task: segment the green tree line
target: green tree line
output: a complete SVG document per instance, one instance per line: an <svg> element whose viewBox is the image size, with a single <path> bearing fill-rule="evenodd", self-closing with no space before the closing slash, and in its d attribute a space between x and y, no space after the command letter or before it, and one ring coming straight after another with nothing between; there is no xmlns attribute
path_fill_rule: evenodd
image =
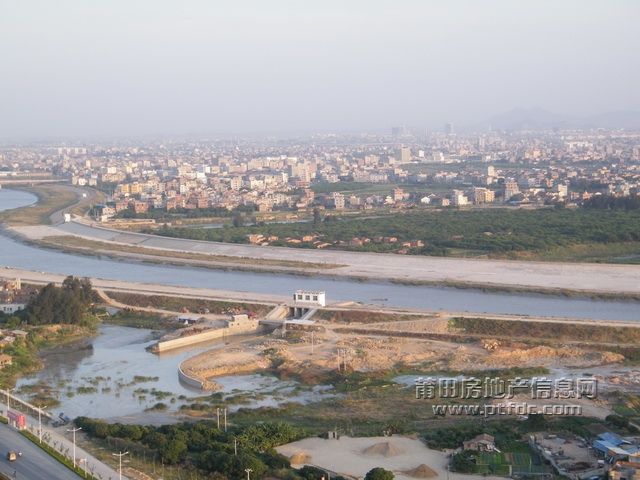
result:
<svg viewBox="0 0 640 480"><path fill-rule="evenodd" d="M69 324L86 325L93 322L93 318L91 314L92 304L94 300L94 292L90 280L86 278L82 279L70 276L65 279L60 287L51 283L42 288L39 293L30 299L25 308L19 315L22 321L31 325L60 324Z"/></svg>
<svg viewBox="0 0 640 480"><path fill-rule="evenodd" d="M117 438L135 442L156 452L164 464L175 465L192 466L202 472L215 474L211 477L219 480L245 478L245 469L252 468L252 478L261 478L268 472L290 470L289 460L275 451L276 446L294 441L302 437L302 431L294 426L280 422L267 422L243 428L233 428L226 432L218 428L214 422L206 421L159 426L133 425L106 422L85 417L79 417L74 422L89 435L98 439Z"/></svg>
<svg viewBox="0 0 640 480"><path fill-rule="evenodd" d="M285 237L300 238L305 235L317 235L322 242L347 242L353 238L396 237L399 242L421 240L425 243L424 247L410 249L410 253L426 255L449 255L455 250L469 251L477 254L498 254L527 251L543 252L552 248L581 244L604 244L616 242L636 242L640 240L640 210L618 208L608 209L591 207L576 209L554 208L530 210L499 209L466 211L448 210L437 212L411 211L381 218L357 219L334 219L330 221L283 224L270 224L248 227L213 229L173 228L165 227L148 233L156 233L164 236L235 243L247 243L247 234L256 233L279 236L279 240L271 244L313 248L313 243L287 244ZM372 242L352 247L345 244L335 248L379 252L396 251L399 247L398 243Z"/></svg>

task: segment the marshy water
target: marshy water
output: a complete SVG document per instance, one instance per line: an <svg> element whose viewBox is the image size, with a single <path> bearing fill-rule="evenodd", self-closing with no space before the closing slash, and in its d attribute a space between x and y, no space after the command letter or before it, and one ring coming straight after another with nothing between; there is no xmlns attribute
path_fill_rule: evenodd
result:
<svg viewBox="0 0 640 480"><path fill-rule="evenodd" d="M178 420L180 406L193 403L200 397L211 395L183 384L179 380L177 372L178 366L183 360L200 352L224 346L220 341L204 343L195 348L158 355L149 352L145 349L156 341L157 337L152 330L109 325L103 325L95 338L87 339L62 348L57 348L42 352L44 368L35 374L19 379L17 389L21 396L30 397L42 386L50 387L48 396L58 398L60 405L48 409L56 414L63 413L68 417L86 416L116 420L126 423L166 423ZM229 412L241 408L257 408L265 406L277 406L283 403L317 401L332 395L329 386L308 387L291 380L282 381L272 376L256 375L223 376L215 380L223 387L219 392L225 397ZM158 403L166 404L166 409L152 409Z"/></svg>

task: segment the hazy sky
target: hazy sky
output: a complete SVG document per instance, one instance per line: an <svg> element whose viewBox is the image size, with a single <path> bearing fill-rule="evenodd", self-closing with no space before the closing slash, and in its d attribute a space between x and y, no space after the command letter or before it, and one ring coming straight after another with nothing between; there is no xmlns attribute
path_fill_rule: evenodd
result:
<svg viewBox="0 0 640 480"><path fill-rule="evenodd" d="M640 0L567 1L473 0L314 1L310 0L205 1L175 0L0 0L0 137L23 136L278 132L297 130L385 130L392 125L434 126L445 122L472 123L517 106L540 107L557 112L582 115L612 110L640 110Z"/></svg>

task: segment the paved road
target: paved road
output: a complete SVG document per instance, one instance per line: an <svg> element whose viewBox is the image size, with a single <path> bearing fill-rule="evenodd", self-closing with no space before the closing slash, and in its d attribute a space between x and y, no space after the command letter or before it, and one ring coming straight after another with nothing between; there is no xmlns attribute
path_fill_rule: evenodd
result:
<svg viewBox="0 0 640 480"><path fill-rule="evenodd" d="M19 480L39 480L43 479L52 480L64 480L81 478L47 454L12 428L4 424L0 424L0 472L6 475L10 478L15 478ZM23 455L13 462L9 462L6 457L9 450L21 451ZM15 470L16 476L12 476Z"/></svg>
<svg viewBox="0 0 640 480"><path fill-rule="evenodd" d="M60 224L64 222L64 213L70 212L78 205L83 202L96 200L99 192L94 189L71 186L65 185L64 187L74 192L77 197L77 201L73 204L59 210L50 215L50 221L52 225L56 225ZM86 197L81 196L86 193Z"/></svg>
<svg viewBox="0 0 640 480"><path fill-rule="evenodd" d="M149 295L160 295L199 299L256 303L275 306L279 304L287 304L290 300L289 296L259 293L175 286L169 285L133 282L95 278L91 278L91 282L96 289L111 291ZM478 317L491 318L505 320L533 322L563 322L575 324L592 324L604 326L625 326L638 327L638 322L634 320L613 320L551 316L541 316L477 313L434 310L423 308L382 307L378 305L347 302L337 302L326 305L328 309L349 310L366 310L383 313L398 313L435 314L457 316ZM60 285L67 275L32 271L7 267L0 267L0 276L11 278L21 278L23 282L36 284L56 283Z"/></svg>

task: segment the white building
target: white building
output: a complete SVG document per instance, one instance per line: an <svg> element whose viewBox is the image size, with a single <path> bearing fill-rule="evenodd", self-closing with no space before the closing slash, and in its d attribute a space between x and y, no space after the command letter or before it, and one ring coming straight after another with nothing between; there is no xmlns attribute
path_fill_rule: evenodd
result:
<svg viewBox="0 0 640 480"><path fill-rule="evenodd" d="M454 190L451 196L451 205L456 206L461 206L468 205L469 203L468 199L464 194L464 192L458 190Z"/></svg>
<svg viewBox="0 0 640 480"><path fill-rule="evenodd" d="M24 304L10 303L12 304L0 304L0 311L1 313L10 315L13 314L18 311L24 309L26 305Z"/></svg>
<svg viewBox="0 0 640 480"><path fill-rule="evenodd" d="M326 305L326 301L325 292L315 291L311 291L297 290L293 295L293 299L295 304L320 306L324 307Z"/></svg>

